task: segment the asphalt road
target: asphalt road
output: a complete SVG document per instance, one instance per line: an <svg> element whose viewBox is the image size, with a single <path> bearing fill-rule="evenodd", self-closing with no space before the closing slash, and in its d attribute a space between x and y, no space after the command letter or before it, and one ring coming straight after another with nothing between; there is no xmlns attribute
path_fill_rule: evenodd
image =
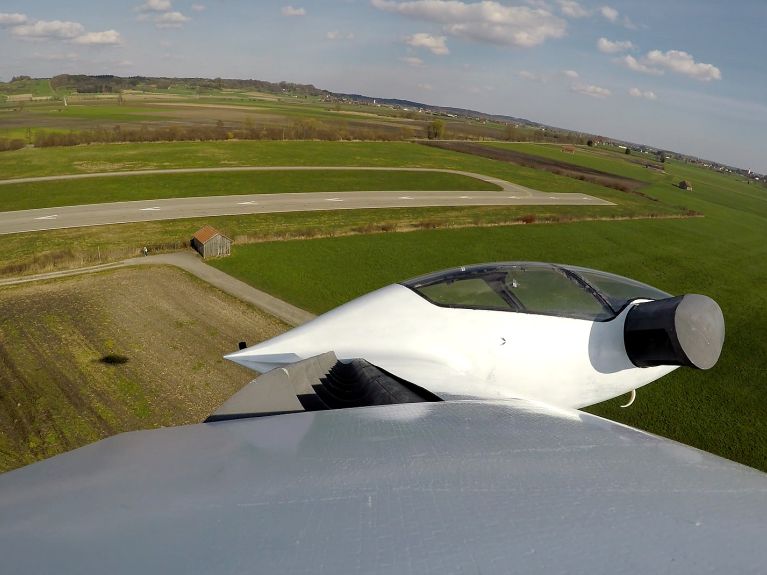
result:
<svg viewBox="0 0 767 575"><path fill-rule="evenodd" d="M319 211L345 209L413 207L456 206L566 205L614 205L604 200L581 194L555 194L545 193L481 174L446 170L420 169L408 170L455 173L470 176L498 185L501 191L376 191L264 194L184 198L107 203L0 212L0 234L123 223L212 216L305 211ZM238 168L154 170L100 174L86 174L3 180L0 184L141 175L148 174L197 173L228 171L305 170L381 170L404 171L396 168L302 167L240 167Z"/></svg>

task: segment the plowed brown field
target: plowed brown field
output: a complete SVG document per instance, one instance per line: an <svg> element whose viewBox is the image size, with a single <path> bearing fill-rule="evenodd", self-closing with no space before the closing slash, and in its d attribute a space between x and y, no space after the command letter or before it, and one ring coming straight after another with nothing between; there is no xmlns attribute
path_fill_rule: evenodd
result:
<svg viewBox="0 0 767 575"><path fill-rule="evenodd" d="M0 472L66 451L119 432L199 422L256 374L223 359L223 354L237 349L237 341L246 340L251 344L281 333L288 326L174 268L154 267L146 269L126 269L37 284L0 289Z"/></svg>

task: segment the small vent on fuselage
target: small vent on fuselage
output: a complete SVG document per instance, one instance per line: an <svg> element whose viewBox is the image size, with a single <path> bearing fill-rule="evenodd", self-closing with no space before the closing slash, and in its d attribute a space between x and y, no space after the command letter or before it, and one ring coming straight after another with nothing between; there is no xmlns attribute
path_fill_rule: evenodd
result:
<svg viewBox="0 0 767 575"><path fill-rule="evenodd" d="M340 362L332 351L264 374L251 382L228 400L215 412L207 418L205 422L212 422L297 412L343 409L357 407L424 402L442 401L439 397L420 387L397 377L362 359L354 359L347 363Z"/></svg>
<svg viewBox="0 0 767 575"><path fill-rule="evenodd" d="M441 401L437 396L421 388L394 376L362 359L355 359L348 363L337 362L319 382L311 387L315 393L299 395L298 398L305 410L310 411L325 409L341 409L355 407L408 403Z"/></svg>

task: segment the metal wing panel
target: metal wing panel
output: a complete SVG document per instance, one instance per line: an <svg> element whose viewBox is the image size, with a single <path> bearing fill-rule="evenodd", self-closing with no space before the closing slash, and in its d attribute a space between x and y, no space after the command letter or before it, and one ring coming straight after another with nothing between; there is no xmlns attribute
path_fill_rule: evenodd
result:
<svg viewBox="0 0 767 575"><path fill-rule="evenodd" d="M305 413L124 434L0 477L0 553L7 572L106 573L428 573L591 572L628 573L762 572L767 560L767 475L708 454L591 415L518 401L425 403Z"/></svg>

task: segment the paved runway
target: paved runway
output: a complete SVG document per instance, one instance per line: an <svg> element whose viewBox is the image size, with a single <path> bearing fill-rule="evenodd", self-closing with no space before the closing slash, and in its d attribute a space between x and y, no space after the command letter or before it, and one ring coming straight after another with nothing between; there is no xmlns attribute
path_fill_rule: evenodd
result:
<svg viewBox="0 0 767 575"><path fill-rule="evenodd" d="M263 194L201 197L107 203L0 212L0 234L123 223L212 216L349 209L452 206L575 205L614 205L607 201L581 194L548 194L484 175L448 170L408 169L412 171L450 172L475 177L499 186L501 191L375 191ZM0 181L0 185L14 183L139 175L157 173L188 173L225 171L312 170L382 170L381 168L317 167L239 167L241 168L157 170L121 173L72 175ZM384 170L409 171L394 168Z"/></svg>

